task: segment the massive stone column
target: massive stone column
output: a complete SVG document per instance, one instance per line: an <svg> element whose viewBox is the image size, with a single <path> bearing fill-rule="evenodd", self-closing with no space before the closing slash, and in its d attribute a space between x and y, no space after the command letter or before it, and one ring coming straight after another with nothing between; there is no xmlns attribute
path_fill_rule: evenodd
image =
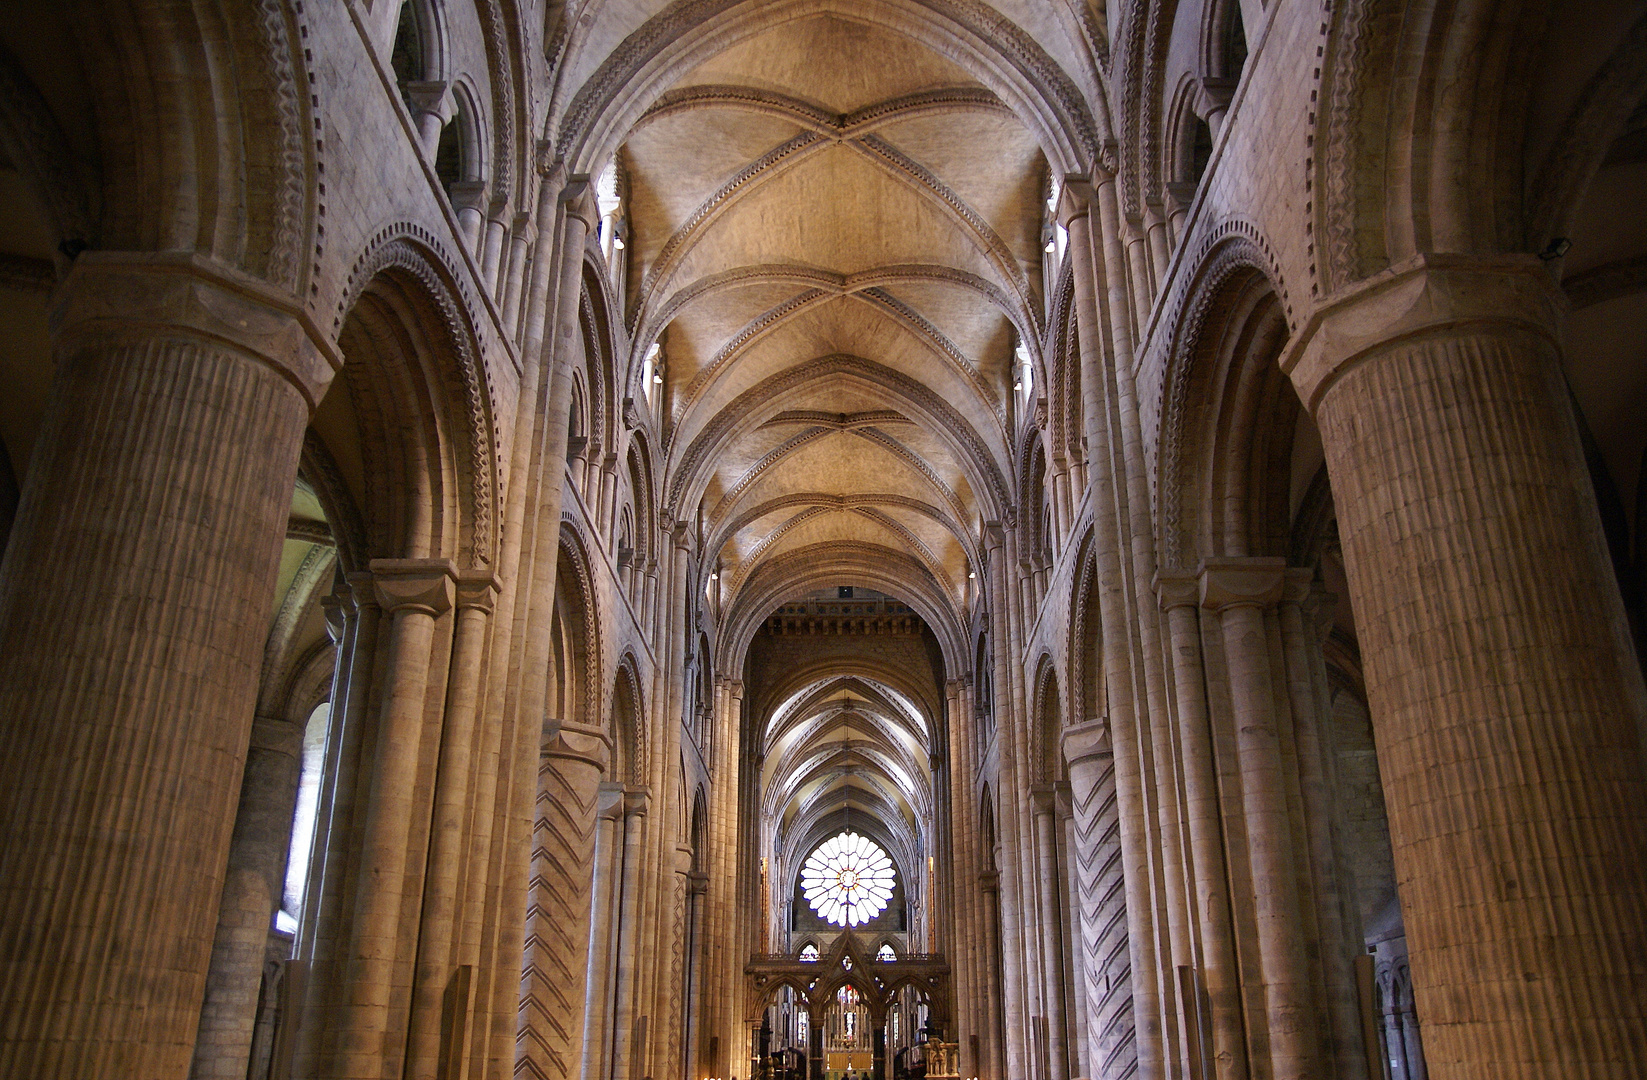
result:
<svg viewBox="0 0 1647 1080"><path fill-rule="evenodd" d="M547 723L542 753L526 925L525 965L521 983L515 1075L546 1080L570 1080L580 1076L591 909L590 905L596 816L601 776L610 760L609 740L601 728L553 720Z"/></svg>
<svg viewBox="0 0 1647 1080"><path fill-rule="evenodd" d="M1477 258L1429 256L1369 284L1315 316L1284 363L1321 430L1336 501L1374 723L1428 1065L1437 1080L1634 1078L1647 1074L1647 786L1644 782L1641 690L1560 364L1559 331L1563 300L1546 270L1532 257Z"/></svg>
<svg viewBox="0 0 1647 1080"><path fill-rule="evenodd" d="M331 378L335 360L291 300L200 257L83 253L60 291L53 314L57 373L0 574L0 835L0 1076L183 1077L189 1066L210 955L287 512L306 418Z"/></svg>

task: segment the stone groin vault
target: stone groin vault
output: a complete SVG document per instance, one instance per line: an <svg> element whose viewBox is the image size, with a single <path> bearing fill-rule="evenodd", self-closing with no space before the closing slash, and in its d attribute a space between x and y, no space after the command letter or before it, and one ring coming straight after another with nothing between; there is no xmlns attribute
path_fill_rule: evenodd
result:
<svg viewBox="0 0 1647 1080"><path fill-rule="evenodd" d="M18 0L0 18L0 1077L116 1080L1633 1080L1647 1074L1647 544L1647 203L1647 6L1622 0L400 0Z"/></svg>

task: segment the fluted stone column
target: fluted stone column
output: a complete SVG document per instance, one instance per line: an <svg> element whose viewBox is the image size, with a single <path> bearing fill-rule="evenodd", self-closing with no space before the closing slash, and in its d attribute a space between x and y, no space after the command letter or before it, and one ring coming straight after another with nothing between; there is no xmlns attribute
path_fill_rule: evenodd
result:
<svg viewBox="0 0 1647 1080"><path fill-rule="evenodd" d="M0 790L0 1076L181 1077L189 1068L213 939L287 512L306 419L330 380L335 360L291 300L200 257L87 252L78 257L52 311L57 374L0 573Z"/></svg>
<svg viewBox="0 0 1647 1080"><path fill-rule="evenodd" d="M270 930L284 881L302 750L303 728L279 717L258 717L254 723L230 851L212 958L190 1074L194 1080L245 1080Z"/></svg>
<svg viewBox="0 0 1647 1080"><path fill-rule="evenodd" d="M453 960L458 954L457 926L460 880L467 856L465 827L471 807L469 791L484 651L497 584L490 572L459 574L456 585L456 622L434 800L435 804L418 949L417 970L405 1068L407 1080L432 1080L441 1075L450 1075L467 1055L474 984Z"/></svg>
<svg viewBox="0 0 1647 1080"><path fill-rule="evenodd" d="M982 966L985 991L986 1022L990 1025L988 1039L990 1070L985 1073L986 1080L1008 1080L1002 1004L1002 986L1003 982L999 903L1000 899L999 873L992 869L979 874L978 884L982 894L983 940L985 955Z"/></svg>
<svg viewBox="0 0 1647 1080"><path fill-rule="evenodd" d="M1201 981L1209 1013L1211 1053L1220 1080L1245 1080L1249 1071L1231 912L1217 769L1207 703L1199 619L1200 589L1195 574L1161 572L1156 579L1157 596L1165 612L1178 715L1178 743L1184 789L1185 815L1194 872L1191 884L1201 946Z"/></svg>
<svg viewBox="0 0 1647 1080"><path fill-rule="evenodd" d="M1076 840L1073 856L1087 1000L1086 1030L1087 1054L1095 1078L1123 1076L1136 1068L1137 1059L1125 885L1123 875L1114 757L1107 723L1100 719L1067 726L1061 739L1068 774Z"/></svg>
<svg viewBox="0 0 1647 1080"><path fill-rule="evenodd" d="M1062 921L1059 917L1058 898L1060 890L1055 833L1056 811L1054 785L1040 783L1032 788L1036 856L1039 881L1039 932L1043 962L1042 979L1045 1017L1047 1028L1047 1060L1051 1080L1069 1080L1072 1074L1068 1066L1066 1035Z"/></svg>
<svg viewBox="0 0 1647 1080"><path fill-rule="evenodd" d="M624 800L623 785L608 781L600 785L593 864L593 886L590 945L587 967L581 1080L601 1080L608 1076L609 1011L613 995L612 975L616 960L613 938L620 858L619 824L623 817Z"/></svg>
<svg viewBox="0 0 1647 1080"><path fill-rule="evenodd" d="M521 983L515 1075L550 1080L569 1080L580 1075L590 923L595 824L601 777L610 762L610 742L602 728L551 719L546 723L541 759L526 926L525 965Z"/></svg>
<svg viewBox="0 0 1647 1080"><path fill-rule="evenodd" d="M632 790L625 793L621 890L618 932L616 1015L612 1035L613 1078L627 1080L630 1073L636 1006L637 945L639 938L639 918L642 887L640 865L645 820L650 800L645 790Z"/></svg>
<svg viewBox="0 0 1647 1080"><path fill-rule="evenodd" d="M455 568L446 559L379 559L370 563L379 608L390 620L381 704L372 743L374 754L365 810L365 825L353 896L353 916L345 959L347 987L336 1023L337 1033L328 1075L343 1080L378 1080L389 1049L392 1003L399 971L402 904L409 878L408 851L411 823L419 802L415 790L422 747L427 693L438 618L450 610L454 597Z"/></svg>
<svg viewBox="0 0 1647 1080"><path fill-rule="evenodd" d="M708 884L708 876L700 872L693 872L688 875L688 934L686 942L685 1059L682 1073L678 1080L692 1080L700 1075L698 1066L700 1057L699 1041L703 1022L702 990L703 986L703 939L705 915L705 897Z"/></svg>
<svg viewBox="0 0 1647 1080"><path fill-rule="evenodd" d="M1647 919L1647 785L1644 781L1641 690L1560 364L1562 297L1545 269L1531 256L1486 259L1422 258L1330 307L1308 325L1285 365L1320 427L1336 500L1378 747L1427 1064L1436 1080L1622 1079L1647 1075Z"/></svg>
<svg viewBox="0 0 1647 1080"><path fill-rule="evenodd" d="M1280 601L1285 565L1281 558L1209 558L1200 573L1201 605L1218 613L1223 634L1234 718L1243 814L1246 822L1254 888L1254 902L1273 1076L1278 1080L1314 1080L1327 1074L1328 1066L1316 1014L1293 851L1294 834L1287 796L1288 780L1276 714L1265 613Z"/></svg>

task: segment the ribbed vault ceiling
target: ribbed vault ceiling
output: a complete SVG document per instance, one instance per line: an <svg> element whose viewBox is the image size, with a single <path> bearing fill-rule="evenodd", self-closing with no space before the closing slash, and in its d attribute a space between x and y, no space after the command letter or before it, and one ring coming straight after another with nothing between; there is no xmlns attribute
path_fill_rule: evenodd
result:
<svg viewBox="0 0 1647 1080"><path fill-rule="evenodd" d="M1042 318L1042 242L1047 164L1033 134L991 90L959 63L885 25L824 9L742 38L687 72L641 115L618 151L627 205L627 294L636 372L654 344L661 345L666 510L679 520L702 515L722 610L763 619L773 600L763 582L781 574L789 596L853 582L841 568L876 566L878 590L916 597L953 627L964 625L970 574L977 568L980 523L1007 514L1016 349L1037 350ZM797 846L848 808L879 820L904 865L926 844L933 812L929 760L938 719L888 687L861 678L826 674L784 700L757 736L764 821ZM808 574L784 569L805 559Z"/></svg>
<svg viewBox="0 0 1647 1080"><path fill-rule="evenodd" d="M762 563L824 545L848 544L904 556L959 608L976 551L977 521L998 516L1006 495L1014 341L1034 349L1040 321L1040 247L1046 167L1033 136L994 95L956 63L885 27L824 14L787 22L738 42L686 74L640 118L620 150L628 201L629 314L637 353L662 344L669 466L665 504L682 518L702 507L726 602Z"/></svg>

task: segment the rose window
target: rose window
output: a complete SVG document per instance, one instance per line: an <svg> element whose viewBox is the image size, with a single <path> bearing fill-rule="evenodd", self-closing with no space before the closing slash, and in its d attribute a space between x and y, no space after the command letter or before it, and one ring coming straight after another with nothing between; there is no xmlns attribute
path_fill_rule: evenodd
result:
<svg viewBox="0 0 1647 1080"><path fill-rule="evenodd" d="M820 845L805 862L802 871L803 894L819 917L841 926L863 924L878 915L891 899L895 876L891 860L878 845L854 832L843 832Z"/></svg>

